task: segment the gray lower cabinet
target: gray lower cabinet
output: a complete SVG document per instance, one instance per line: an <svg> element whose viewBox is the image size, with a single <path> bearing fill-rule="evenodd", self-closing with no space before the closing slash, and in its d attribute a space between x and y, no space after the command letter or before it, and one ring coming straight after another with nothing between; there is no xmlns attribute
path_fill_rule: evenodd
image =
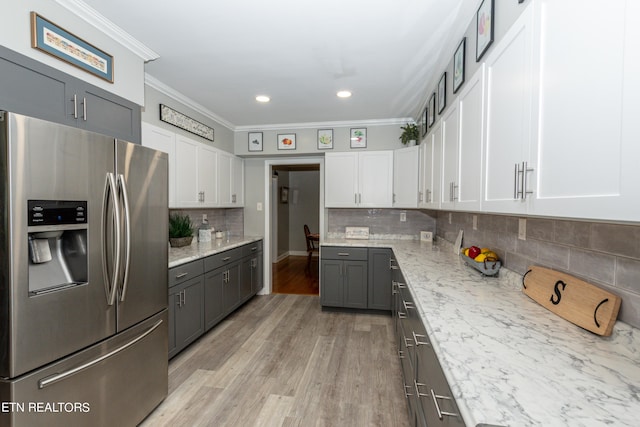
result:
<svg viewBox="0 0 640 427"><path fill-rule="evenodd" d="M392 310L394 317L394 327L397 335L398 351L403 377L403 386L407 403L411 425L418 427L427 426L431 427L436 426L465 426L436 355L434 351L412 295L404 281L401 271L393 272L392 296L393 294Z"/></svg>
<svg viewBox="0 0 640 427"><path fill-rule="evenodd" d="M392 253L391 249L383 248L370 248L368 255L369 282L368 287L368 308L382 310L392 310L392 290L391 286L392 280L392 274L391 265Z"/></svg>
<svg viewBox="0 0 640 427"><path fill-rule="evenodd" d="M171 288L169 294L169 358L177 353L199 337L204 331L204 277L201 275Z"/></svg>
<svg viewBox="0 0 640 427"><path fill-rule="evenodd" d="M211 328L221 321L226 316L225 308L223 302L224 283L226 276L226 271L223 267L215 270L205 273L205 329L207 330Z"/></svg>
<svg viewBox="0 0 640 427"><path fill-rule="evenodd" d="M320 297L321 305L326 306L352 308L367 308L368 298L368 253L366 248L334 247L322 247L320 267L321 283Z"/></svg>
<svg viewBox="0 0 640 427"><path fill-rule="evenodd" d="M0 109L105 134L117 138L136 143L141 143L141 108L136 104L102 89L4 47L0 46L0 102Z"/></svg>

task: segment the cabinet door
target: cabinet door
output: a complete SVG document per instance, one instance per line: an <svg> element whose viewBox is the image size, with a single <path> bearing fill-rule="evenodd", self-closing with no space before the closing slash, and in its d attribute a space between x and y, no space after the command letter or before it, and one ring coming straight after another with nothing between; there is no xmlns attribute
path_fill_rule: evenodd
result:
<svg viewBox="0 0 640 427"><path fill-rule="evenodd" d="M221 268L205 274L205 280L204 284L205 288L204 300L205 316L205 329L207 330L211 328L221 321L225 314L223 302L223 295L224 279L226 276L224 275L225 269Z"/></svg>
<svg viewBox="0 0 640 427"><path fill-rule="evenodd" d="M77 98L79 113L78 123L80 127L117 138L136 143L141 143L141 115L140 106L101 89L87 84L78 83Z"/></svg>
<svg viewBox="0 0 640 427"><path fill-rule="evenodd" d="M393 181L393 206L400 208L417 208L420 189L418 187L420 175L420 146L414 146L406 148L394 150Z"/></svg>
<svg viewBox="0 0 640 427"><path fill-rule="evenodd" d="M460 95L458 102L459 108L459 119L460 123L459 130L458 157L457 171L455 180L458 185L455 204L456 209L471 210L479 210L482 190L482 175L481 171L482 161L484 110L484 64L467 83Z"/></svg>
<svg viewBox="0 0 640 427"><path fill-rule="evenodd" d="M175 314L181 301L181 294L171 289L169 290L168 307L168 355L170 359L172 357L177 353L176 340Z"/></svg>
<svg viewBox="0 0 640 427"><path fill-rule="evenodd" d="M253 270L252 266L255 260L256 259L247 257L243 259L241 263L240 276L240 300L245 301L251 296L252 290Z"/></svg>
<svg viewBox="0 0 640 427"><path fill-rule="evenodd" d="M484 183L482 206L486 211L513 213L525 213L528 206L518 194L521 174L517 168L528 161L528 150L531 132L532 71L532 17L531 8L527 8L496 46L486 62L487 95L486 100L486 124L485 152L483 161Z"/></svg>
<svg viewBox="0 0 640 427"><path fill-rule="evenodd" d="M231 166L231 202L232 206L237 207L244 207L244 160L238 157L233 156Z"/></svg>
<svg viewBox="0 0 640 427"><path fill-rule="evenodd" d="M353 207L357 207L357 201L358 157L357 153L325 153L325 206L328 208Z"/></svg>
<svg viewBox="0 0 640 427"><path fill-rule="evenodd" d="M368 286L367 261L343 261L343 277L344 307L355 308L367 308Z"/></svg>
<svg viewBox="0 0 640 427"><path fill-rule="evenodd" d="M178 351L186 346L199 337L204 331L204 276L199 276L184 283L177 286L177 292L181 294L175 313L176 347Z"/></svg>
<svg viewBox="0 0 640 427"><path fill-rule="evenodd" d="M190 139L178 135L176 138L175 159L176 183L176 205L179 207L200 207L198 189L198 178L197 161L198 143Z"/></svg>
<svg viewBox="0 0 640 427"><path fill-rule="evenodd" d="M262 290L264 281L263 278L264 275L263 270L263 252L259 252L254 259L255 261L252 267L252 294L256 294Z"/></svg>
<svg viewBox="0 0 640 427"><path fill-rule="evenodd" d="M232 178L232 168L233 156L228 153L220 152L218 156L218 170L217 168L218 179L219 204L224 207L232 205L232 186L231 182Z"/></svg>
<svg viewBox="0 0 640 427"><path fill-rule="evenodd" d="M391 262L391 249L369 249L368 267L369 271L368 302L368 308L372 309L387 310L391 310L392 297L391 274L390 264Z"/></svg>
<svg viewBox="0 0 640 427"><path fill-rule="evenodd" d="M142 145L147 147L167 153L169 162L169 207L172 208L176 206L175 197L176 199L176 176L175 153L175 133L169 131L142 121Z"/></svg>
<svg viewBox="0 0 640 427"><path fill-rule="evenodd" d="M423 144L426 144L423 154L423 163L425 169L423 173L424 184L423 201L420 207L439 209L440 207L441 188L440 184L441 180L442 160L442 141L441 122L438 122Z"/></svg>
<svg viewBox="0 0 640 427"><path fill-rule="evenodd" d="M454 104L446 113L441 120L443 145L442 146L443 153L442 170L442 186L440 203L442 209L453 209L458 192L459 184L457 180L458 146L458 130L459 120L457 104Z"/></svg>
<svg viewBox="0 0 640 427"><path fill-rule="evenodd" d="M339 307L343 306L343 296L342 261L336 260L330 260L322 259L320 263L320 275L321 279L320 294L321 305Z"/></svg>
<svg viewBox="0 0 640 427"><path fill-rule="evenodd" d="M223 304L225 313L229 313L235 309L240 303L240 262L236 262L225 266L227 277L224 282L223 291Z"/></svg>
<svg viewBox="0 0 640 427"><path fill-rule="evenodd" d="M205 145L199 144L197 151L197 170L198 174L197 179L198 185L197 189L200 194L201 207L216 207L219 202L218 198L217 169L216 171L218 151Z"/></svg>
<svg viewBox="0 0 640 427"><path fill-rule="evenodd" d="M392 207L393 195L393 151L384 151L360 152L358 164L358 207ZM345 172L344 170L341 172L344 177Z"/></svg>

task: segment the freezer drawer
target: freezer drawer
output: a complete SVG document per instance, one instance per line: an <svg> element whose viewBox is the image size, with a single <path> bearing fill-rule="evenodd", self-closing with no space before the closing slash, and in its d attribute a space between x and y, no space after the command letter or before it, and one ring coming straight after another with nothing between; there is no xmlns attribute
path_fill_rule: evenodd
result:
<svg viewBox="0 0 640 427"><path fill-rule="evenodd" d="M0 402L9 402L9 412L0 411L0 425L9 427L32 426L136 426L167 396L168 386L167 336L167 310L158 314L113 337L58 362L10 381L0 379Z"/></svg>

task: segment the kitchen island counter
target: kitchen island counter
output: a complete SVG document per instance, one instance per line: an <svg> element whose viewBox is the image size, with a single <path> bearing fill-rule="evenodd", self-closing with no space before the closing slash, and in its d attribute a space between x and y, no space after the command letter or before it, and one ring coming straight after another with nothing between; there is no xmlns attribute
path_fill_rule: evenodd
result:
<svg viewBox="0 0 640 427"><path fill-rule="evenodd" d="M194 237L192 244L188 246L175 248L169 247L168 267L171 268L212 255L261 240L264 237L256 236L243 236L241 237L233 237L228 240L226 238L220 239L212 239L211 242L197 242L197 239Z"/></svg>
<svg viewBox="0 0 640 427"><path fill-rule="evenodd" d="M597 426L602 425L637 426L640 409L640 330L618 321L610 337L597 336L557 316L536 303L521 291L522 276L503 268L497 277L486 277L464 263L448 243L434 244L411 241L350 240L330 239L322 242L320 246L383 247L392 249L405 278L466 425L490 424L516 426Z"/></svg>

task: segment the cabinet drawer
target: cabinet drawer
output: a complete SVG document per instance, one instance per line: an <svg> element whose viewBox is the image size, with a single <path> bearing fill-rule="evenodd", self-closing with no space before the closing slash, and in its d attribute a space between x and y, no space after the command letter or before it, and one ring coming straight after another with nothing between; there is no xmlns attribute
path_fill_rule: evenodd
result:
<svg viewBox="0 0 640 427"><path fill-rule="evenodd" d="M238 260L242 257L242 247L239 247L225 251L215 255L210 256L204 259L204 271L207 272L223 266Z"/></svg>
<svg viewBox="0 0 640 427"><path fill-rule="evenodd" d="M354 260L368 261L368 248L339 247L323 246L321 248L321 258L326 259Z"/></svg>
<svg viewBox="0 0 640 427"><path fill-rule="evenodd" d="M252 255L263 250L263 240L259 240L261 241L253 242L242 247L242 256L244 257Z"/></svg>
<svg viewBox="0 0 640 427"><path fill-rule="evenodd" d="M169 269L169 287L177 285L185 281L193 278L203 274L204 273L202 260L197 260L192 262Z"/></svg>

